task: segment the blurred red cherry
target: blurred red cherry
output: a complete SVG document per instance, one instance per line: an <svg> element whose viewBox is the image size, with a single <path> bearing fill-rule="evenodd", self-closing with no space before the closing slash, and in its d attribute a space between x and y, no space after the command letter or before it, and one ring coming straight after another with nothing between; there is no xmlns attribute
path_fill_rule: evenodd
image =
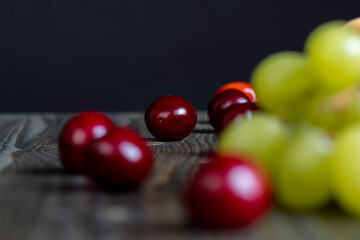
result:
<svg viewBox="0 0 360 240"><path fill-rule="evenodd" d="M83 112L76 115L68 121L61 131L59 139L59 147L60 159L63 166L66 170L72 173L82 173L82 174L86 172L87 163L85 157L85 151L89 144L96 139L102 137L115 127L115 125L111 119L105 115L99 112L89 111L87 112Z"/></svg>
<svg viewBox="0 0 360 240"><path fill-rule="evenodd" d="M90 146L88 150L88 172L89 176L99 183L114 186L135 187L142 183L149 174L151 170L153 162L153 157L151 151L142 137L136 132L134 130L122 127L117 127L103 137L94 141Z"/></svg>
<svg viewBox="0 0 360 240"><path fill-rule="evenodd" d="M261 167L252 162L247 160L249 159L214 155L212 161L202 166L189 183L185 191L185 202L189 212L190 218L193 224L198 227L215 229L224 228L234 228L244 226L249 224L260 217L270 207L272 200L272 193L268 177Z"/></svg>

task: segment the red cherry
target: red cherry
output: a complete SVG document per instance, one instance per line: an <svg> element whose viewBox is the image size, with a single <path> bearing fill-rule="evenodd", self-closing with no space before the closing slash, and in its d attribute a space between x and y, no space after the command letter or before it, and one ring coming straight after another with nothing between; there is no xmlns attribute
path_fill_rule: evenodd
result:
<svg viewBox="0 0 360 240"><path fill-rule="evenodd" d="M235 89L240 91L246 94L252 102L256 102L257 100L257 98L254 90L251 84L250 84L246 82L231 82L229 83L224 85L218 89L214 95L216 95L226 90L231 89Z"/></svg>
<svg viewBox="0 0 360 240"><path fill-rule="evenodd" d="M185 99L179 96L171 95L166 95L168 96L163 96L155 100L147 109L145 113L145 122L148 129L151 134L155 137L159 139L166 140L180 140L188 136L192 131L195 127L197 120L197 114L195 109L191 103Z"/></svg>
<svg viewBox="0 0 360 240"><path fill-rule="evenodd" d="M128 187L132 187L137 186L147 177L151 170L153 162L153 158L152 153L142 137L136 131L122 127L117 127L103 137L94 141L89 147L87 156L88 158L89 169L88 173L91 178L100 183L104 183L110 185L116 185Z"/></svg>
<svg viewBox="0 0 360 240"><path fill-rule="evenodd" d="M256 110L258 110L258 108L256 104L252 102L247 102L249 103L239 104L235 104L231 106L223 112L216 123L216 129L219 133L220 132L231 122L236 118L241 117L245 117L249 119L252 117L252 112Z"/></svg>
<svg viewBox="0 0 360 240"><path fill-rule="evenodd" d="M216 128L218 119L229 107L235 104L244 104L252 101L243 93L237 90L233 89L229 89L222 92L214 96L211 100L208 105L208 113L210 122L213 127Z"/></svg>
<svg viewBox="0 0 360 240"><path fill-rule="evenodd" d="M269 207L272 201L272 192L270 186L268 177L260 166L243 158L238 158L227 156L219 156L215 155L210 163L203 165L198 171L190 182L185 192L185 202L189 212L192 223L196 226L206 228L234 228L243 226L248 224L259 218Z"/></svg>
<svg viewBox="0 0 360 240"><path fill-rule="evenodd" d="M75 173L85 173L87 165L86 160L84 155L87 147L91 142L103 136L108 133L111 129L115 128L115 125L111 119L105 115L101 113L92 111L83 112L76 115L71 119L67 123L63 128L60 134L59 141L59 145L60 159L65 169L70 172Z"/></svg>

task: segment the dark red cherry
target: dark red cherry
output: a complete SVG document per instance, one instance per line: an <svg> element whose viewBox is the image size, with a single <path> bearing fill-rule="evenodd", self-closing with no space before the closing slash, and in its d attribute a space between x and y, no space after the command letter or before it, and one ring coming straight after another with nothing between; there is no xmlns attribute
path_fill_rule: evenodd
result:
<svg viewBox="0 0 360 240"><path fill-rule="evenodd" d="M216 127L215 129L219 132L223 130L226 126L236 118L241 117L249 118L249 120L252 116L252 112L256 110L258 110L258 108L256 104L252 102L246 102L248 103L240 104L234 104L227 109L219 116L217 121L216 122Z"/></svg>
<svg viewBox="0 0 360 240"><path fill-rule="evenodd" d="M86 171L87 163L85 157L85 151L89 144L96 139L102 137L115 127L115 125L111 119L105 115L101 113L92 111L83 112L76 115L71 119L67 123L63 128L60 134L59 141L59 145L60 159L65 169L70 172L75 173L85 173Z"/></svg>
<svg viewBox="0 0 360 240"><path fill-rule="evenodd" d="M202 166L190 181L185 191L185 202L188 209L191 222L198 227L215 229L224 228L234 228L244 226L249 224L260 217L269 207L272 201L272 194L269 179L262 168L253 162L248 161L248 159L235 157L214 155L212 161Z"/></svg>
<svg viewBox="0 0 360 240"><path fill-rule="evenodd" d="M147 177L151 170L153 162L153 158L152 153L142 137L136 132L134 130L122 127L117 127L103 137L94 141L89 147L87 156L88 158L88 175L97 182L108 185L113 186L136 187Z"/></svg>
<svg viewBox="0 0 360 240"><path fill-rule="evenodd" d="M230 89L219 93L212 98L208 105L208 112L209 120L211 124L215 129L216 127L216 123L218 120L219 116L221 116L225 111L227 109L234 104L244 104L252 101L246 96L246 94L238 90L234 89Z"/></svg>
<svg viewBox="0 0 360 240"><path fill-rule="evenodd" d="M195 109L191 103L182 97L173 95L166 95L168 96L163 96L155 100L147 109L145 113L145 122L148 129L151 134L155 137L162 140L180 140L188 136L192 132L195 127L197 120L197 114Z"/></svg>

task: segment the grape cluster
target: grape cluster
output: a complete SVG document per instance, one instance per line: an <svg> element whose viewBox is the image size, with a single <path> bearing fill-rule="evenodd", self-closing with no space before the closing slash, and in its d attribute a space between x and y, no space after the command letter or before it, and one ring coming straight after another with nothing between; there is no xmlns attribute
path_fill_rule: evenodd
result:
<svg viewBox="0 0 360 240"><path fill-rule="evenodd" d="M342 21L334 21L323 24L310 33L305 43L304 52L287 51L273 54L261 61L255 68L251 78L251 83L254 87L257 98L257 103L263 111L253 113L252 119L242 118L232 121L220 134L218 144L218 151L235 154L240 153L250 154L258 159L269 171L273 179L274 188L277 202L286 209L297 211L313 211L324 207L331 199L335 199L340 206L352 214L360 217L360 141L360 20L356 19L347 23Z"/></svg>

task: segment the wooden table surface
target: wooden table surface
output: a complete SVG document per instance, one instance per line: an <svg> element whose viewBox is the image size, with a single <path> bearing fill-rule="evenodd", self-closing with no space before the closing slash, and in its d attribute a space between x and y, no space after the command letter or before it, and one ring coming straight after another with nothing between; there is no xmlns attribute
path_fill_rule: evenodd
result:
<svg viewBox="0 0 360 240"><path fill-rule="evenodd" d="M223 232L212 232L193 229L187 225L183 207L180 200L181 190L185 182L201 163L207 162L204 155L215 148L216 137L206 119L206 115L202 112L195 130L187 139L177 142L159 142L150 135L145 127L142 113L121 113L108 115L118 124L132 126L147 138L156 158L155 166L151 175L141 188L131 192L111 192L100 189L84 176L68 175L62 168L59 162L57 143L58 132L71 114L0 114L0 240L20 240L24 239L39 240L83 240L102 239L106 240L119 239L175 239L270 239L274 240L321 239L331 240L360 239L360 221L351 218L334 207L315 214L293 214L274 208L260 221L248 228Z"/></svg>

